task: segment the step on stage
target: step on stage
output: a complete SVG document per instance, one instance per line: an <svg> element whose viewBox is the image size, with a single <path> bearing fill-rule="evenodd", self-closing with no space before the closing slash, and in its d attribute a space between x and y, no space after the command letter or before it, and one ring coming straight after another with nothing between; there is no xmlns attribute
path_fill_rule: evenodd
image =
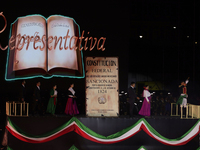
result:
<svg viewBox="0 0 200 150"><path fill-rule="evenodd" d="M137 149L146 150L195 150L199 148L199 119L180 119L180 117L175 117L153 116L149 118L144 118L137 116L132 118L125 116L121 116L117 118L110 118L88 117L78 115L74 117L66 116L45 116L23 117L9 117L9 129L7 124L8 134L8 148L15 150L40 150L44 149L53 150L69 150L70 148L76 150L76 148L80 150L139 150ZM40 135L44 135L42 140ZM19 140L21 139L26 141Z"/></svg>

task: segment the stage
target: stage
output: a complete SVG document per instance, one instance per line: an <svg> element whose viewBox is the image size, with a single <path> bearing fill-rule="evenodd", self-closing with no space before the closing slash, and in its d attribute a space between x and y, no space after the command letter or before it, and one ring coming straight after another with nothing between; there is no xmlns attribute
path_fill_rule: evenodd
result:
<svg viewBox="0 0 200 150"><path fill-rule="evenodd" d="M57 149L62 150L68 150L74 145L77 149L82 150L120 150L124 149L129 150L137 150L143 146L143 149L150 150L186 150L190 149L195 150L199 147L199 119L180 119L180 117L160 116L153 116L149 118L144 118L140 116L136 116L132 118L125 116L105 118L95 117L86 117L83 115L78 115L73 117L64 115L54 116L44 115L46 116L22 117L9 117L7 126L8 132L8 145L11 150L35 150L44 149L53 150ZM185 137L196 125L198 132L196 132L190 137ZM37 138L42 138L39 136L43 134L43 138L54 134L54 137L47 139L38 140ZM141 129L136 129L133 131L130 130L140 125L142 121L143 125L141 124ZM23 137L18 136L16 131L10 129L14 127ZM56 130L57 136L55 132L49 132L59 128L59 130ZM119 140L112 140L112 139L122 138ZM70 128L65 129L63 128L67 126ZM25 137L33 137L29 139ZM184 138L188 139L184 141ZM62 125L66 124L66 126Z"/></svg>

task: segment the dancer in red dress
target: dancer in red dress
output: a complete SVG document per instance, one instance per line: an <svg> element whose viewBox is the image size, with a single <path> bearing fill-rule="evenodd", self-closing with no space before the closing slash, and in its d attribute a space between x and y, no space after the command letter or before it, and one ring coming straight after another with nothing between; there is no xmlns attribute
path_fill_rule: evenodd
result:
<svg viewBox="0 0 200 150"><path fill-rule="evenodd" d="M74 115L79 114L79 113L76 103L76 98L74 88L73 90L74 84L71 84L68 90L68 99L65 110L65 113L70 115Z"/></svg>
<svg viewBox="0 0 200 150"><path fill-rule="evenodd" d="M140 115L146 116L150 116L151 114L150 115L151 107L150 103L151 99L151 95L149 91L148 92L149 86L147 86L149 85L145 86L145 88L143 92L143 94L144 100L141 108L139 112Z"/></svg>

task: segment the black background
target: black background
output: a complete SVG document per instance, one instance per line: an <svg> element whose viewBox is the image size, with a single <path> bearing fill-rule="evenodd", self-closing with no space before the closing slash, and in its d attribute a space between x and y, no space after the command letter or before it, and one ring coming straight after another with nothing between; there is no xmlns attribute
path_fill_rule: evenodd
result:
<svg viewBox="0 0 200 150"><path fill-rule="evenodd" d="M0 5L0 9L6 17L7 21L7 27L5 31L0 34L0 44L4 47L8 44L10 28L10 24L15 21L19 17L34 14L40 14L47 18L51 15L58 14L74 18L80 27L80 32L85 31L85 33L90 32L89 36L100 38L101 37L106 37L105 47L105 51L98 51L96 48L91 51L83 51L83 56L114 56L119 57L119 77L120 82L119 84L121 89L127 89L128 60L129 52L129 37L128 35L130 31L130 1L102 1L98 2L90 1L61 1L59 0L51 2L31 1L24 2L17 1L11 3L7 1ZM79 101L85 102L85 79L61 78L55 78L48 79L38 78L26 80L26 86L31 96L35 85L37 81L41 81L41 88L44 92L44 96L52 88L53 84L57 84L59 94L65 94L68 88L70 83L74 83L76 92L79 97ZM0 71L1 69L0 78L0 82L2 86L0 88L2 100L16 100L18 95L18 91L21 81L5 81L5 68L7 56L7 50L3 51L1 49L0 54ZM2 29L4 25L4 21L2 17L0 19L0 28Z"/></svg>
<svg viewBox="0 0 200 150"><path fill-rule="evenodd" d="M90 32L90 36L99 38L106 37L105 47L105 51L98 51L96 48L91 51L83 51L83 56L114 56L119 57L119 90L127 90L128 82L128 73L139 73L150 77L156 81L162 81L165 85L172 83L176 88L180 80L185 80L189 75L191 79L190 91L198 95L200 78L199 45L200 44L199 37L200 33L199 26L200 15L199 14L200 1L194 0L122 0L80 1L63 0L49 1L43 1L0 1L0 10L6 17L8 26L5 31L0 34L0 44L4 47L8 44L10 28L10 24L15 21L18 17L34 14L40 14L47 18L51 15L58 14L71 17L79 24L81 33L85 29L85 33ZM55 78L49 79L38 78L26 80L28 90L31 96L37 80L41 82L41 88L44 92L43 96L48 95L53 84L57 84L59 93L64 95L71 82L75 83L75 89L80 101L83 105L85 101L85 79L59 78ZM7 50L4 51L0 50L0 100L1 111L5 113L5 100L16 100L18 95L18 91L21 81L5 81L5 70L7 55ZM2 17L0 17L0 30L5 25ZM144 37L142 39L138 38L140 34ZM176 29L173 28L175 25Z"/></svg>
<svg viewBox="0 0 200 150"><path fill-rule="evenodd" d="M5 31L0 34L0 42L3 47L7 45L9 38L10 24L15 21L18 17L34 14L40 14L47 18L51 15L58 14L71 17L79 24L81 33L85 29L85 33L90 32L89 36L100 38L101 37L106 37L105 47L105 51L98 51L96 48L91 51L83 51L84 57L89 56L114 56L119 57L119 91L123 90L127 90L128 82L127 78L129 73L140 74L148 76L154 80L152 81L160 81L166 85L172 82L172 87L177 86L181 80L185 80L189 76L191 80L190 89L196 93L199 89L199 73L200 69L199 64L199 23L200 17L199 13L200 2L196 0L169 0L165 1L154 0L150 1L146 0L118 1L111 0L107 1L103 0L99 2L87 1L62 1L58 0L53 2L29 1L24 2L24 1L11 2L7 1L1 2L0 9L6 17L8 25ZM62 90L67 89L70 82L74 82L76 90L81 90L84 96L85 79L57 78L48 79L39 78L27 80L27 87L31 91L37 80L41 81L41 88L48 91L55 82L58 86L58 90ZM16 91L18 86L20 85L20 81L5 81L5 70L7 50L4 51L0 50L0 71L0 81L1 85L0 92L7 93L6 98L12 92ZM0 19L0 29L5 25L2 16ZM139 38L139 34L143 36L143 39Z"/></svg>

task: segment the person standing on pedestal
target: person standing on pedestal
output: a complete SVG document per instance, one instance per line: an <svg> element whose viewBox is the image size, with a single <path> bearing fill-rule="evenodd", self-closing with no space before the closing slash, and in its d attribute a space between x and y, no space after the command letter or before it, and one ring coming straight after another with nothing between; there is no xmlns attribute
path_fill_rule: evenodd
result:
<svg viewBox="0 0 200 150"><path fill-rule="evenodd" d="M180 96L178 100L177 101L176 105L180 104L181 109L183 107L184 108L183 112L186 113L187 100L188 96L187 91L187 85L189 81L189 76L188 78L185 82L183 81L182 81L180 86L179 84L179 90Z"/></svg>
<svg viewBox="0 0 200 150"><path fill-rule="evenodd" d="M35 115L35 113L39 112L40 114L40 107L39 109L41 101L40 91L40 87L41 83L39 82L37 82L36 85L33 96L34 96L33 101L33 105L32 114Z"/></svg>
<svg viewBox="0 0 200 150"><path fill-rule="evenodd" d="M50 113L53 115L55 114L55 113L57 101L57 89L56 91L57 86L55 85L54 84L53 89L51 89L50 93L50 97L47 107L47 111L45 112Z"/></svg>
<svg viewBox="0 0 200 150"><path fill-rule="evenodd" d="M135 82L131 82L131 84L128 90L128 94L130 107L129 112L130 110L130 117L133 117L133 112L135 108L136 111L135 105L134 105L136 97L138 99L140 98L136 96L135 89Z"/></svg>
<svg viewBox="0 0 200 150"><path fill-rule="evenodd" d="M143 95L144 98L142 106L139 112L140 115L145 116L150 116L151 114L151 107L150 103L151 99L151 95L149 91L149 87L147 84L144 88Z"/></svg>
<svg viewBox="0 0 200 150"><path fill-rule="evenodd" d="M70 115L74 115L79 114L79 113L76 103L76 98L74 88L73 90L74 84L72 84L74 83L70 84L70 86L68 90L68 98L65 110L65 113Z"/></svg>

